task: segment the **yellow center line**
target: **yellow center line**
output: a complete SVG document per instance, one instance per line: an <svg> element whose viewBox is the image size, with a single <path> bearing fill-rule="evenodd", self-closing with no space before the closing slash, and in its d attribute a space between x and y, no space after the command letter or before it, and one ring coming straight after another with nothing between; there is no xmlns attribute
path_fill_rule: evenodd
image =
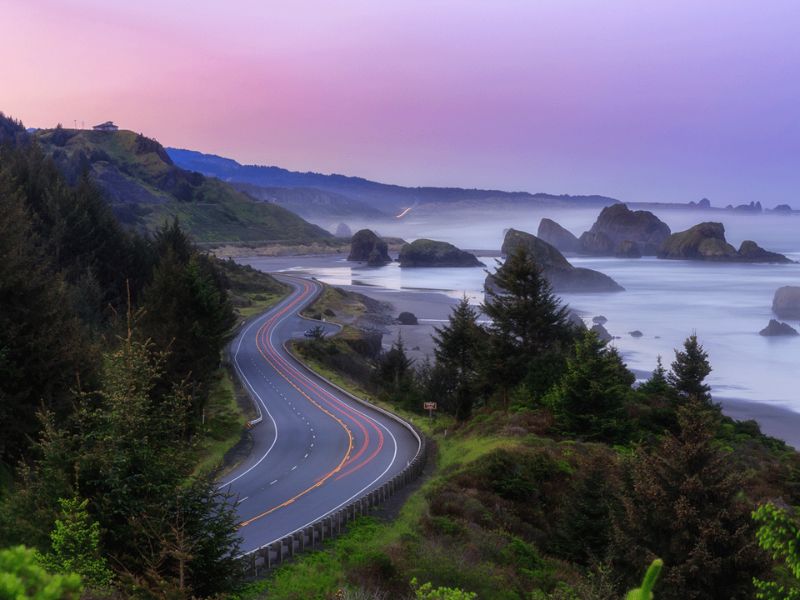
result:
<svg viewBox="0 0 800 600"><path fill-rule="evenodd" d="M262 349L259 341L261 334L272 320L270 320L257 332L256 345L259 352L262 356L276 371L283 379L321 411L336 421L345 431L348 437L348 448L343 458L337 466L318 480L311 486L285 501L239 524L240 528L248 525L253 522L266 516L279 509L291 504L304 495L323 484L330 478L342 469L343 465L348 461L353 448L354 442L352 433L345 423L339 418L326 409L304 392L288 378L268 356Z"/></svg>

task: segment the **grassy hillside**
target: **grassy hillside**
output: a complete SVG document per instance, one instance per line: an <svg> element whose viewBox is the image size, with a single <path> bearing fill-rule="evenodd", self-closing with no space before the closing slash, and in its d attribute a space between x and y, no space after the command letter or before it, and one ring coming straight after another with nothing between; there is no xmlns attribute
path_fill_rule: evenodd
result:
<svg viewBox="0 0 800 600"><path fill-rule="evenodd" d="M224 182L176 166L158 142L130 131L102 132L59 128L39 131L37 137L43 148L51 155L70 181L76 182L85 171L106 191L115 213L122 222L142 230L154 230L167 220L177 216L185 229L197 242L273 241L300 242L329 240L332 236L320 228L305 221L290 211L271 203L258 202Z"/></svg>

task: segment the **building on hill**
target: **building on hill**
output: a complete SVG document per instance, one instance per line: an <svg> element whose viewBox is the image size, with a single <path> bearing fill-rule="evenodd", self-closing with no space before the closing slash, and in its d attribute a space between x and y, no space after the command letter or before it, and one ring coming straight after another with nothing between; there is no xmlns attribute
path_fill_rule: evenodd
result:
<svg viewBox="0 0 800 600"><path fill-rule="evenodd" d="M108 121L101 124L93 126L93 130L98 131L116 131L119 129L118 126L113 123L113 121Z"/></svg>

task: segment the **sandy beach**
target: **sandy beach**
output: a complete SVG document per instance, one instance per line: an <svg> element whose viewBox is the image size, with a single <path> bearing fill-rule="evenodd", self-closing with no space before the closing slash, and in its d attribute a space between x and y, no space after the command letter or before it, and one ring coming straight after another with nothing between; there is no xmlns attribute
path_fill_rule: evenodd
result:
<svg viewBox="0 0 800 600"><path fill-rule="evenodd" d="M401 336L409 354L415 361L422 361L433 354L432 336L435 328L446 322L452 309L457 304L458 299L443 292L408 289L389 289L363 283L349 272L349 267L348 272L342 274L342 278L331 282L339 287L362 294L379 301L391 304L394 318L402 311L412 312L417 318L419 325L389 325L385 327L383 345L387 349ZM738 420L754 420L758 422L763 432L800 449L800 414L776 402L760 402L729 397L715 396L714 400L722 405L724 413ZM315 275L318 269L331 269L341 265L341 258L329 255L312 256L244 257L236 261L268 272L285 271ZM648 373L637 369L633 370L638 379L647 377Z"/></svg>

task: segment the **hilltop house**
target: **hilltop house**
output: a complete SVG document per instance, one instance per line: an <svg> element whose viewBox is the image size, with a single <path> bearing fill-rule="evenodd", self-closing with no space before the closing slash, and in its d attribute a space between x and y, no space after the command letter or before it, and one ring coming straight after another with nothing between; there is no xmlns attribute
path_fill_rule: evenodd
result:
<svg viewBox="0 0 800 600"><path fill-rule="evenodd" d="M98 131L116 131L119 129L118 126L113 123L113 121L108 121L101 124L93 126L93 130Z"/></svg>

